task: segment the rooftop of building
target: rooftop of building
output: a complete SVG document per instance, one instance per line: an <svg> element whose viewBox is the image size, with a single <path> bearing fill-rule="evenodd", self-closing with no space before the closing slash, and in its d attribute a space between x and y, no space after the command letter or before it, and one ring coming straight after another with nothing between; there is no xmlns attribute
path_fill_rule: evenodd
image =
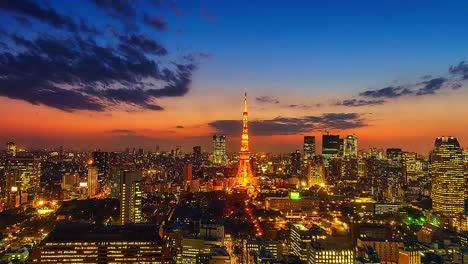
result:
<svg viewBox="0 0 468 264"><path fill-rule="evenodd" d="M301 224L296 223L292 225L294 226L294 227L301 231L309 231L309 229L305 226Z"/></svg>
<svg viewBox="0 0 468 264"><path fill-rule="evenodd" d="M369 241L386 242L402 242L404 241L400 238L396 237L389 237L385 238L377 237L359 237L358 239L362 241Z"/></svg>
<svg viewBox="0 0 468 264"><path fill-rule="evenodd" d="M78 222L64 222L58 224L53 231L50 232L43 242L66 242L70 241L75 242L94 242L117 241L124 241L157 242L162 241L158 234L159 226L152 224L137 224L115 225L108 225L104 226Z"/></svg>
<svg viewBox="0 0 468 264"><path fill-rule="evenodd" d="M311 247L315 249L334 250L353 250L352 246L350 244L336 241L332 241L322 240L323 241L319 241L311 242Z"/></svg>
<svg viewBox="0 0 468 264"><path fill-rule="evenodd" d="M226 248L225 247L217 246L212 246L210 250L210 255L213 256L229 256L229 254Z"/></svg>

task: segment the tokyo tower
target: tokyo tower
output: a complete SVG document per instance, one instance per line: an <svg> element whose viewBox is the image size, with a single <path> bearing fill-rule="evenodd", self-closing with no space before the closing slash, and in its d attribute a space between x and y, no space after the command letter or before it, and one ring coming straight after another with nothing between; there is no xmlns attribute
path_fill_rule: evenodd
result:
<svg viewBox="0 0 468 264"><path fill-rule="evenodd" d="M241 142L241 149L239 153L239 161L235 184L236 186L243 187L255 184L255 180L253 176L252 169L250 161L250 157L251 153L249 150L248 125L248 120L247 99L247 95L245 92L244 99L243 124Z"/></svg>

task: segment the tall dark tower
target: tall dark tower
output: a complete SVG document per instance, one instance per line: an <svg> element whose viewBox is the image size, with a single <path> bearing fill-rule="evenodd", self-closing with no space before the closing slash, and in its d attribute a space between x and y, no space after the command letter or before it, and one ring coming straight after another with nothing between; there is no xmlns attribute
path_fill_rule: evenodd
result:
<svg viewBox="0 0 468 264"><path fill-rule="evenodd" d="M243 124L241 142L241 149L239 153L239 160L238 171L236 177L236 181L235 185L240 186L246 186L254 184L253 174L250 161L250 157L251 153L249 149L248 125L248 120L247 99L247 95L245 92L244 99Z"/></svg>
<svg viewBox="0 0 468 264"><path fill-rule="evenodd" d="M313 158L315 155L316 147L315 140L315 136L304 136L304 140L303 153L304 160L308 160Z"/></svg>

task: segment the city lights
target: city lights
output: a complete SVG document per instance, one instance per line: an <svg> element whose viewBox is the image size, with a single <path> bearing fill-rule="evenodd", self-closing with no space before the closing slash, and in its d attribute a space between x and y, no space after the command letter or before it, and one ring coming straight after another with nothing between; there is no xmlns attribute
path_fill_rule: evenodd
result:
<svg viewBox="0 0 468 264"><path fill-rule="evenodd" d="M468 263L468 90L467 1L244 1L110 0L54 1L42 0L0 0L0 219L0 263L64 263L249 264L384 264Z"/></svg>

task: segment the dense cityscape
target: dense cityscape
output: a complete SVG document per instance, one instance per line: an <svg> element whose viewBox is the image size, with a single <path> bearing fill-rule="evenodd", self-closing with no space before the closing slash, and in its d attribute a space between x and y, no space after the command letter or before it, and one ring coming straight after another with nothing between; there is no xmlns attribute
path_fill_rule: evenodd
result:
<svg viewBox="0 0 468 264"><path fill-rule="evenodd" d="M316 137L306 135L301 149L289 154L250 153L249 146L247 93L244 99L241 149L239 153L226 153L229 137L213 134L212 149L204 152L199 145L186 152L179 146L170 151L150 151L128 148L123 151L106 152L102 151L82 152L69 151L62 148L51 150L20 150L14 142L8 142L1 156L0 179L1 254L3 262L43 263L296 263L466 263L468 256L468 151L462 148L455 136L436 137L432 151L424 155L396 148L359 150L358 135L322 135L322 150L316 149Z"/></svg>
<svg viewBox="0 0 468 264"><path fill-rule="evenodd" d="M0 264L325 264L468 264L468 0L352 1L297 0L293 1L241 0L0 0Z"/></svg>

